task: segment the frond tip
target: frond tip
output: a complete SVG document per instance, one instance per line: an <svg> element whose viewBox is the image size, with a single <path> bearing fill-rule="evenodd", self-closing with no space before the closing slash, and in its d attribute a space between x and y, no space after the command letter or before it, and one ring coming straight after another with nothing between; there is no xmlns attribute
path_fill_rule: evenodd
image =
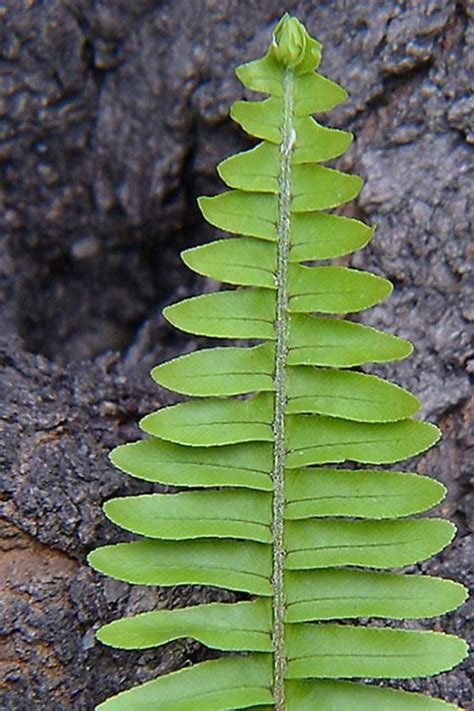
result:
<svg viewBox="0 0 474 711"><path fill-rule="evenodd" d="M404 630L367 624L361 617L395 620L430 618L454 609L465 600L465 588L449 580L400 572L399 568L425 560L451 543L456 528L445 519L418 517L441 501L446 488L428 477L411 472L372 469L366 465L389 465L421 454L441 436L436 426L414 419L420 402L404 388L355 368L407 358L413 346L399 337L344 319L345 315L369 308L389 297L393 286L380 276L342 266L316 263L352 253L369 243L374 230L360 221L328 212L356 198L363 184L360 178L319 164L344 154L353 139L351 133L322 126L311 114L326 112L347 98L344 89L316 72L322 48L297 19L285 14L277 25L267 54L235 70L244 87L269 95L262 101L236 101L230 110L233 120L260 143L220 163L218 173L230 190L197 200L206 221L233 236L183 252L183 261L193 271L229 285L227 289L187 299L164 309L165 319L185 332L217 338L258 340L258 344L207 348L156 366L151 375L158 384L192 399L148 414L139 423L148 438L116 448L109 456L116 467L138 479L184 489L171 494L156 493L110 499L103 508L109 519L140 539L96 549L88 558L95 570L123 581L147 586L208 585L246 594L246 600L148 612L108 623L97 632L102 643L124 649L150 649L184 637L232 655L195 665L118 694L96 707L101 711L209 711L244 708L259 711L366 711L372 707L390 711L445 711L456 707L437 699L344 679L412 678L447 671L463 659L467 649L462 639L437 632Z"/></svg>
<svg viewBox="0 0 474 711"><path fill-rule="evenodd" d="M286 67L294 70L299 66L307 59L314 58L315 63L312 69L316 68L320 58L320 44L316 41L311 39L303 26L298 19L285 13L274 30L272 46L276 59Z"/></svg>

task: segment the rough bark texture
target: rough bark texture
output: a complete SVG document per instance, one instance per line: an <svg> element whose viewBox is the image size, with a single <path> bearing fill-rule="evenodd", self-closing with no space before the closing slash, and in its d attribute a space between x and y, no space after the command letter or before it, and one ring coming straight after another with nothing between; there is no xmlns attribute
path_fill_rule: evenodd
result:
<svg viewBox="0 0 474 711"><path fill-rule="evenodd" d="M4 241L0 250L0 290L2 297L1 399L3 436L0 511L1 575L6 582L1 599L0 708L8 710L87 711L107 695L207 654L199 645L182 641L145 654L121 653L101 647L93 638L97 625L125 613L205 599L230 599L222 592L191 589L160 590L129 586L96 576L85 566L84 557L93 546L125 537L105 521L99 506L109 496L148 489L111 469L105 453L116 443L137 438L137 417L166 402L167 395L152 385L145 373L155 362L196 345L196 340L171 333L158 314L162 304L210 286L188 274L177 258L180 247L209 240L212 230L196 217L195 195L219 190L214 164L247 142L227 117L229 104L244 93L232 73L235 64L262 55L274 22L285 8L297 14L325 45L322 71L347 87L352 98L330 117L330 123L354 129L358 140L339 166L359 172L367 182L351 213L379 226L372 245L349 261L391 278L396 288L391 300L363 316L366 322L398 333L416 343L415 355L405 363L377 369L422 397L426 416L442 426L443 443L413 464L449 485L449 496L440 509L460 526L456 543L423 568L467 583L472 509L468 485L469 374L474 368L468 340L473 311L468 296L469 176L472 160L474 98L468 92L473 60L472 4L447 0L296 2L219 0L8 0L2 4L0 155L3 167ZM467 664L445 676L403 684L470 707ZM468 605L434 625L469 637Z"/></svg>

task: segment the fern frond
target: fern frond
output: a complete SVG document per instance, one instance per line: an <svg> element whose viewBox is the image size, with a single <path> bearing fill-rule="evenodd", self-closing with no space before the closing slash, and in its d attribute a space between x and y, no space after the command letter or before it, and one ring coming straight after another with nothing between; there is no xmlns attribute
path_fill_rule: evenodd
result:
<svg viewBox="0 0 474 711"><path fill-rule="evenodd" d="M374 231L361 222L326 212L355 198L363 185L360 178L318 164L344 154L353 138L350 133L321 126L310 114L328 111L347 97L344 90L316 72L322 48L295 18L285 15L276 27L272 44L265 57L237 68L237 76L247 88L269 95L262 101L236 101L230 116L259 144L222 162L217 171L229 190L217 196L199 198L200 210L210 224L235 236L185 251L182 259L193 271L229 285L229 289L188 299L166 308L163 315L176 327L193 334L229 339L257 339L259 346L206 348L155 367L151 375L158 384L193 399L146 415L139 425L150 438L118 447L110 456L116 467L142 480L192 489L173 494L151 494L113 499L105 504L105 513L114 523L144 539L96 549L88 558L94 569L123 581L145 585L202 584L246 593L251 599L231 604L214 603L175 610L159 610L112 622L98 631L100 641L123 649L146 649L186 636L233 655L178 671L115 696L97 707L104 711L216 711L225 709L363 711L372 707L390 711L446 711L453 706L426 696L337 679L410 678L447 671L464 658L467 645L458 638L447 634L337 623L362 617L398 620L433 617L459 606L466 596L463 586L444 579L391 571L429 558L449 544L456 530L450 522L434 518L412 518L438 504L446 492L441 484L411 472L327 466L349 462L364 465L392 464L424 452L440 438L436 427L412 418L420 406L414 395L382 378L348 369L406 358L413 347L401 338L338 317L379 304L392 290L390 282L378 276L346 267L303 264L348 254L367 245Z"/></svg>

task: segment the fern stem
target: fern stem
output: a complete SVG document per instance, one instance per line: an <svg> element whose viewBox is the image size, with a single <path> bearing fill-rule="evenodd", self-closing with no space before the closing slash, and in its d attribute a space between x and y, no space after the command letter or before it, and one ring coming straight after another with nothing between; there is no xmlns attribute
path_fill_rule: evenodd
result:
<svg viewBox="0 0 474 711"><path fill-rule="evenodd" d="M284 540L284 511L285 503L284 480L286 451L285 440L286 378L286 365L288 350L288 290L287 285L288 255L290 246L291 158L295 134L292 124L294 80L293 72L287 68L284 77L282 135L282 141L280 150L279 205L277 229L278 239L277 285L275 368L274 373L275 397L273 428L274 441L273 458L273 509L272 513L273 567L272 581L273 589L273 641L274 661L273 694L276 711L284 711L285 707L284 678L286 665L285 642L285 632L284 561L285 557Z"/></svg>

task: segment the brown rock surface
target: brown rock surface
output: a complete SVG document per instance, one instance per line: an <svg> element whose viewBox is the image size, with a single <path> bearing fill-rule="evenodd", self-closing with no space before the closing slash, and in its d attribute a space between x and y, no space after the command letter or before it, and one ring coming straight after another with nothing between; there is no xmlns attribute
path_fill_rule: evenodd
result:
<svg viewBox="0 0 474 711"><path fill-rule="evenodd" d="M244 94L233 74L235 64L262 55L274 22L285 8L297 14L326 46L321 70L348 88L351 100L331 115L330 123L354 130L357 141L339 165L359 172L367 182L352 212L378 227L372 246L351 258L351 264L388 276L396 287L391 300L364 315L364 321L412 339L417 351L407 362L376 369L421 396L425 415L442 426L442 444L415 463L419 471L435 476L450 487L442 511L460 526L456 544L423 568L467 583L473 522L469 475L470 417L468 398L473 362L469 341L473 313L468 288L472 204L469 200L474 108L469 78L473 63L473 5L449 0L296 2L217 0L73 0L8 0L0 5L3 38L0 44L0 155L3 173L3 238L0 254L2 337L0 356L1 450L0 541L3 588L0 610L0 708L10 711L83 711L117 690L204 656L200 645L180 642L143 654L112 651L93 641L96 626L122 614L216 597L216 592L197 589L156 590L129 586L94 575L83 562L91 547L125 537L105 521L99 505L110 496L148 489L111 469L105 455L115 444L137 437L136 419L169 398L148 380L146 372L155 363L195 344L167 328L158 314L163 304L208 287L178 263L179 248L208 240L213 231L196 216L195 195L219 191L214 165L248 142L226 116L230 102ZM467 664L449 674L403 685L424 690L470 708ZM470 609L465 606L435 625L469 637Z"/></svg>

